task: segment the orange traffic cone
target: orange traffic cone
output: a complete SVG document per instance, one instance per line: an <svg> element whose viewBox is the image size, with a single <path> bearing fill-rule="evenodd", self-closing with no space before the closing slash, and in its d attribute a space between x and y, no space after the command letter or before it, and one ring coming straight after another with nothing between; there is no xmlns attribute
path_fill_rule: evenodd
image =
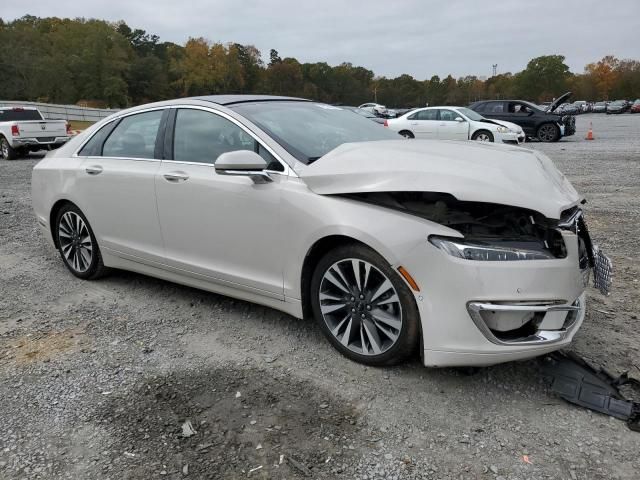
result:
<svg viewBox="0 0 640 480"><path fill-rule="evenodd" d="M590 127L588 131L587 135L585 139L588 140L594 140L592 125L592 122L590 122Z"/></svg>

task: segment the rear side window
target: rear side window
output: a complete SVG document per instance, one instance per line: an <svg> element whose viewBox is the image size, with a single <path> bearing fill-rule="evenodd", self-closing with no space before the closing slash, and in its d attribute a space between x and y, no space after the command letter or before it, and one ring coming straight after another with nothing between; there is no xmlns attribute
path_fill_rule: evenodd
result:
<svg viewBox="0 0 640 480"><path fill-rule="evenodd" d="M505 109L504 106L504 102L494 102L486 104L485 109L482 111L485 113L504 113Z"/></svg>
<svg viewBox="0 0 640 480"><path fill-rule="evenodd" d="M122 119L104 143L101 156L110 157L141 158L154 158L154 153L157 134L161 119L163 114L163 109L154 111L131 115Z"/></svg>
<svg viewBox="0 0 640 480"><path fill-rule="evenodd" d="M97 132L91 138L82 148L78 153L79 156L102 156L102 146L105 140L111 132L116 123L115 121L108 124L103 127Z"/></svg>
<svg viewBox="0 0 640 480"><path fill-rule="evenodd" d="M17 121L39 121L44 120L38 110L28 109L23 109L17 108L15 109L10 109L0 110L0 122Z"/></svg>
<svg viewBox="0 0 640 480"><path fill-rule="evenodd" d="M431 109L429 110L423 110L416 113L416 119L419 120L437 120L438 114L438 110L436 109Z"/></svg>

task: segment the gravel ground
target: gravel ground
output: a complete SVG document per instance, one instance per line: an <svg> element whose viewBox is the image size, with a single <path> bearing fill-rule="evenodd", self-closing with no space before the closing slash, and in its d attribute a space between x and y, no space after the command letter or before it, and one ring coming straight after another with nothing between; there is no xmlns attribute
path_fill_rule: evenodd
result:
<svg viewBox="0 0 640 480"><path fill-rule="evenodd" d="M333 351L311 320L300 321L273 310L126 272L115 272L99 282L84 282L68 274L57 254L41 238L30 208L30 174L39 157L10 162L0 160L0 460L1 479L307 478L384 479L638 479L640 434L629 431L623 422L567 404L551 395L540 378L537 360L490 367L468 376L463 370L422 368L418 359L396 368L369 368L350 362ZM635 250L640 232L640 115L606 116L586 115L578 118L578 134L555 144L529 144L548 153L589 201L586 208L592 234L614 261L616 272L613 295L605 298L591 290L587 319L572 348L583 356L614 371L628 370L640 377L640 334L638 330L639 261ZM584 141L588 121L593 121L595 142Z"/></svg>

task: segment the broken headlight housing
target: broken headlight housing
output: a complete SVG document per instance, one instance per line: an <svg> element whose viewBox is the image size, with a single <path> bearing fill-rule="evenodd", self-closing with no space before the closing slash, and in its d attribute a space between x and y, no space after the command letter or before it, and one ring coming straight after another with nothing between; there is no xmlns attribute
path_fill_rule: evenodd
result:
<svg viewBox="0 0 640 480"><path fill-rule="evenodd" d="M546 260L556 258L549 252L544 250L536 249L531 245L526 245L526 242L512 242L499 240L491 241L434 236L429 236L430 243L451 256L467 260L486 261L508 261L531 260Z"/></svg>

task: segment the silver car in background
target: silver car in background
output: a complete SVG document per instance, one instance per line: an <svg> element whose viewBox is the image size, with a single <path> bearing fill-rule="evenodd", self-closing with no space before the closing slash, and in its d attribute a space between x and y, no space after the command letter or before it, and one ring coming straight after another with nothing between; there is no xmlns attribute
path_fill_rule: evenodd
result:
<svg viewBox="0 0 640 480"><path fill-rule="evenodd" d="M536 356L568 345L585 318L585 285L594 266L596 285L607 291L611 264L590 240L581 208L583 199L544 154L514 146L466 142L407 140L363 117L337 107L300 99L262 96L209 96L149 104L116 113L47 155L32 171L33 205L39 226L72 274L82 279L97 279L108 267L130 270L272 307L299 318L314 317L333 346L351 359L374 366L402 362L419 348L425 366L486 365Z"/></svg>

